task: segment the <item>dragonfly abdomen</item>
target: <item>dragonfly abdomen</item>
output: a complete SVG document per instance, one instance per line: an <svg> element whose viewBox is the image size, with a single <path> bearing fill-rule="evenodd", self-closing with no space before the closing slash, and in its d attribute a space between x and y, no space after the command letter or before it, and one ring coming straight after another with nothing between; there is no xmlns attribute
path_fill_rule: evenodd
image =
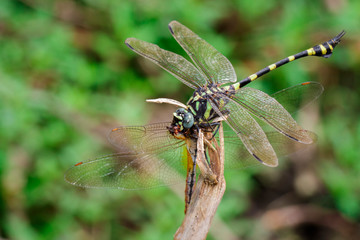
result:
<svg viewBox="0 0 360 240"><path fill-rule="evenodd" d="M328 41L298 53L290 56L270 65L251 75L237 83L233 84L233 85L236 91L237 90L242 87L262 76L267 73L283 65L300 58L310 56L316 56L328 58L332 55L333 51L336 46L340 41L341 37L343 37L345 33L345 31L343 31L336 36Z"/></svg>

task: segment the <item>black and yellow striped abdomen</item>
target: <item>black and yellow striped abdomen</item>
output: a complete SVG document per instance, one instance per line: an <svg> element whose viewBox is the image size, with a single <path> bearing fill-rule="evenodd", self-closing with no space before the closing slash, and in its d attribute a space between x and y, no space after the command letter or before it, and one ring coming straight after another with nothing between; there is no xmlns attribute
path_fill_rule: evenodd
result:
<svg viewBox="0 0 360 240"><path fill-rule="evenodd" d="M295 60L301 58L309 56L318 56L327 58L331 56L335 47L340 41L341 37L345 35L345 31L343 31L336 36L328 41L321 44L315 46L311 48L290 56L270 65L251 75L237 83L233 84L235 90L239 89L240 88L257 79L263 75L285 64Z"/></svg>

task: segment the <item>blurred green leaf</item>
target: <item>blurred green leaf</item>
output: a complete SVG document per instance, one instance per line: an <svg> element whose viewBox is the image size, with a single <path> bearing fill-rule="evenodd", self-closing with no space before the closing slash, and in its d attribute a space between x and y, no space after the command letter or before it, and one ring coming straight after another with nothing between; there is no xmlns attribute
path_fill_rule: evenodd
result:
<svg viewBox="0 0 360 240"><path fill-rule="evenodd" d="M325 91L313 111L303 117L314 126L319 136L317 154L308 158L302 152L300 159L292 156L275 169L262 167L233 172L227 175L227 191L219 208L219 215L234 234L241 238L258 239L272 239L281 237L310 239L308 231L290 228L283 232L268 233L265 228L259 229L260 218L268 209L301 203L313 204L323 208L322 203L332 210L348 217L347 223L351 225L360 218L359 160L360 128L359 118L360 74L359 1L239 1L169 1L92 0L42 1L1 0L0 6L0 238L12 239L171 239L183 218L184 202L167 189L132 192L99 189L83 190L66 183L63 178L66 169L78 162L115 151L105 140L111 128L124 124L134 125L167 120L172 116L163 112L169 110L161 105L154 107L144 101L149 98L166 97L185 102L193 91L161 69L136 55L124 45L125 38L134 37L157 44L161 47L185 56L185 53L171 36L166 25L172 20L178 20L214 46L233 62L239 80L282 58L327 40L343 29L348 32L330 59L312 58L296 61L259 79L249 86L271 93L304 81L317 81L325 85ZM298 176L309 171L316 177L318 185L312 196L303 197L295 187ZM327 232L342 238L325 227L312 223L308 230L319 239L329 239Z"/></svg>

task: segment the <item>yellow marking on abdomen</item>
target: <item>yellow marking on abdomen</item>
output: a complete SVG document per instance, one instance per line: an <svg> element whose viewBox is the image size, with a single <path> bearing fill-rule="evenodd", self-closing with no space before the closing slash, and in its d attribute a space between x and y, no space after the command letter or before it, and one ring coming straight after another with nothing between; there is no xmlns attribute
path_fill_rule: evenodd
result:
<svg viewBox="0 0 360 240"><path fill-rule="evenodd" d="M327 44L329 47L332 53L333 49L333 46L332 48L331 44L327 43Z"/></svg>
<svg viewBox="0 0 360 240"><path fill-rule="evenodd" d="M294 60L295 60L295 56L292 56L288 57L288 58L290 62Z"/></svg>
<svg viewBox="0 0 360 240"><path fill-rule="evenodd" d="M311 48L307 50L308 56L311 56L316 54L315 50L312 48Z"/></svg>
<svg viewBox="0 0 360 240"><path fill-rule="evenodd" d="M253 75L249 76L250 80L253 81L256 79L257 79L258 76L255 74L251 74Z"/></svg>
<svg viewBox="0 0 360 240"><path fill-rule="evenodd" d="M235 91L239 89L240 87L240 83L239 82L234 84L233 85Z"/></svg>
<svg viewBox="0 0 360 240"><path fill-rule="evenodd" d="M276 64L272 64L268 66L270 70L274 70L276 68Z"/></svg>
<svg viewBox="0 0 360 240"><path fill-rule="evenodd" d="M321 44L319 45L321 49L323 55L325 55L327 51L325 47Z"/></svg>

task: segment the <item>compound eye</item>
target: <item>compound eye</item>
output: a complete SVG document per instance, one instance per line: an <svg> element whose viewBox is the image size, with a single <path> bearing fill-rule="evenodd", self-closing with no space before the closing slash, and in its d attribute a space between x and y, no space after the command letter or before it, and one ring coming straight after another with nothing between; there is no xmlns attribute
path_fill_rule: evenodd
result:
<svg viewBox="0 0 360 240"><path fill-rule="evenodd" d="M186 112L185 114L184 112L183 124L184 128L188 129L192 127L194 123L194 118L192 114L188 112Z"/></svg>

